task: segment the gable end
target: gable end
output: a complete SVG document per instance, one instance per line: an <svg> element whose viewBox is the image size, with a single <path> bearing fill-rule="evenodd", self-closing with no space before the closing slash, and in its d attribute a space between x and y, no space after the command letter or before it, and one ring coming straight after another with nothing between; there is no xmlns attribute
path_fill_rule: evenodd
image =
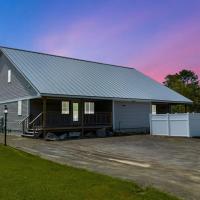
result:
<svg viewBox="0 0 200 200"><path fill-rule="evenodd" d="M38 93L31 85L16 68L2 52L0 52L0 103L1 103L14 100L14 99L27 98L38 96ZM10 74L10 81L8 81L8 74Z"/></svg>

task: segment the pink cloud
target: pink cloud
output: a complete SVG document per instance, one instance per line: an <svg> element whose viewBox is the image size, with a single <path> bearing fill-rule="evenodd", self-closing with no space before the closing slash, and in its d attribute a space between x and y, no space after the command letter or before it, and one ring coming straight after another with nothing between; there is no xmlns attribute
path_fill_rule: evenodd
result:
<svg viewBox="0 0 200 200"><path fill-rule="evenodd" d="M200 77L200 64L199 60L200 56L200 42L199 38L200 32L200 28L199 24L194 21L196 20L191 20L180 26L174 25L169 30L156 36L150 45L148 46L146 51L142 53L140 57L133 61L129 62L129 65L137 66L141 70L155 79L160 82L162 82L164 77L168 74L177 72L184 68L192 70L196 72Z"/></svg>
<svg viewBox="0 0 200 200"><path fill-rule="evenodd" d="M89 16L78 21L73 22L73 24L67 27L60 29L53 28L58 31L52 31L45 33L39 38L36 39L37 49L51 53L55 54L87 59L99 60L104 62L105 58L115 53L118 55L120 54L120 50L114 49L117 42L119 42L119 37L125 33L130 31L130 27L133 30L138 28L141 24L145 23L147 19L151 18L152 13L146 12L136 12L127 14L122 17L118 17L110 19L103 18L99 13L96 13L95 16Z"/></svg>
<svg viewBox="0 0 200 200"><path fill-rule="evenodd" d="M192 17L186 22L178 24L172 24L168 27L157 33L154 37L150 39L148 44L135 56L127 55L127 48L129 52L135 52L135 47L136 48L129 38L130 42L125 43L126 37L126 33L131 31L134 39L134 31L136 31L143 26L147 25L149 21L155 20L162 13L156 12L149 12L136 12L128 14L122 17L118 17L110 19L103 18L98 12L93 16L88 16L77 21L73 21L72 25L68 26L65 26L61 29L54 27L50 31L46 32L36 40L37 49L50 53L55 54L72 57L81 58L89 60L95 60L103 62L108 62L114 64L122 64L135 67L139 70L150 76L160 82L162 82L164 77L168 74L177 72L184 68L191 69L200 75L200 64L199 60L200 56L200 42L199 38L200 32L200 27L197 20L197 17Z"/></svg>

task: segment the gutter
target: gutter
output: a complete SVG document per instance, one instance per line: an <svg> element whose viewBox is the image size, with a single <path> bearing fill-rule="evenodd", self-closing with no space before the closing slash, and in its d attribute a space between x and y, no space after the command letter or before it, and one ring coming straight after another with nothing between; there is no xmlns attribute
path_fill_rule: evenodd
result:
<svg viewBox="0 0 200 200"><path fill-rule="evenodd" d="M159 103L168 103L187 104L191 104L194 102L190 101L180 101L164 100L147 99L132 98L128 98L114 97L107 97L91 96L84 96L78 95L58 94L44 93L40 93L42 97L46 97L59 98L80 98L87 99L106 100L123 101L138 102L142 102Z"/></svg>

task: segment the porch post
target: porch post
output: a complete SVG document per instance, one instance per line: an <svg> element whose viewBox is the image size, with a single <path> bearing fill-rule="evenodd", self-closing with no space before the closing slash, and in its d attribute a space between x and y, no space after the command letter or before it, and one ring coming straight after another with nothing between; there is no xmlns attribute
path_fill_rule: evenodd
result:
<svg viewBox="0 0 200 200"><path fill-rule="evenodd" d="M170 115L171 111L171 104L169 102L168 107L168 112Z"/></svg>
<svg viewBox="0 0 200 200"><path fill-rule="evenodd" d="M81 136L84 136L84 102L82 98L81 101Z"/></svg>
<svg viewBox="0 0 200 200"><path fill-rule="evenodd" d="M113 133L115 130L115 103L113 99L112 101L112 117L111 115L112 119L112 121L111 119L112 123Z"/></svg>
<svg viewBox="0 0 200 200"><path fill-rule="evenodd" d="M43 97L43 125L42 123L43 131L43 135L45 138L46 134L46 130L43 129L46 128L46 101L47 101L46 97Z"/></svg>

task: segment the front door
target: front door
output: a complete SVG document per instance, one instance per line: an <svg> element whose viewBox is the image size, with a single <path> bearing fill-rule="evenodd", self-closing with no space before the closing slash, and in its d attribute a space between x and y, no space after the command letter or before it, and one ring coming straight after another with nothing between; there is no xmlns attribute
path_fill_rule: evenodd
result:
<svg viewBox="0 0 200 200"><path fill-rule="evenodd" d="M77 102L73 102L72 105L72 111L73 119L73 123L75 123L75 124L79 122L79 103Z"/></svg>

